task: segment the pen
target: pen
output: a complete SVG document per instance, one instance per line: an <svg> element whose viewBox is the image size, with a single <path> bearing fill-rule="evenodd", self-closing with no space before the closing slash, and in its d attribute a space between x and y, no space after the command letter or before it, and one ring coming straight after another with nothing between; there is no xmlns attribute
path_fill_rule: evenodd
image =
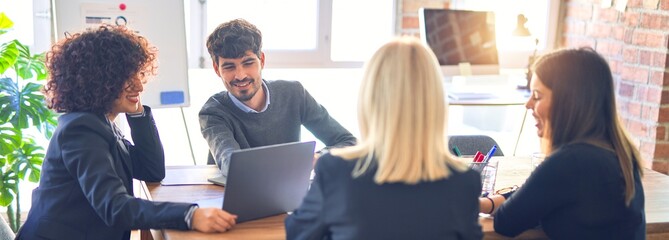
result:
<svg viewBox="0 0 669 240"><path fill-rule="evenodd" d="M473 162L481 162L483 159L483 154L479 151L477 151L474 156Z"/></svg>
<svg viewBox="0 0 669 240"><path fill-rule="evenodd" d="M457 146L453 146L452 151L453 149L453 151L457 157L461 157L462 155L458 147Z"/></svg>
<svg viewBox="0 0 669 240"><path fill-rule="evenodd" d="M477 151L473 159L472 164L470 164L470 167L474 170L480 173L482 169L482 164L477 164L482 162L484 157L482 153L479 151Z"/></svg>
<svg viewBox="0 0 669 240"><path fill-rule="evenodd" d="M492 147L486 155L483 161L484 162L488 162L490 159L494 154L497 148L496 144L495 146L494 144Z"/></svg>

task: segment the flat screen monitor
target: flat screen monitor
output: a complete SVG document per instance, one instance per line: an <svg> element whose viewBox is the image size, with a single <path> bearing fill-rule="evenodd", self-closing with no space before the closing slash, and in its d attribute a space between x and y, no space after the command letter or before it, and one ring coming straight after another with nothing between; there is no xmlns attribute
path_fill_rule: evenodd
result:
<svg viewBox="0 0 669 240"><path fill-rule="evenodd" d="M420 9L419 14L419 19L421 34L421 38L434 52L440 64L445 75L449 76L456 75L474 75L499 74L499 64L495 33L495 18L493 12L471 11L447 9Z"/></svg>

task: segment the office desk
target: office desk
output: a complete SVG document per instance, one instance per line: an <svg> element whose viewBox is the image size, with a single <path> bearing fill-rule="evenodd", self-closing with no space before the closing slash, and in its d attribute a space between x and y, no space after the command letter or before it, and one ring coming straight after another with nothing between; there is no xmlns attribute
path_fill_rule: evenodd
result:
<svg viewBox="0 0 669 240"><path fill-rule="evenodd" d="M529 90L525 89L519 89L513 88L507 85L503 85L496 87L482 87L479 85L466 85L467 88L480 89L486 89L479 98L477 93L474 93L469 97L455 99L450 96L453 95L459 95L458 93L468 96L468 94L463 86L450 88L453 85L444 85L449 95L448 100L449 106L458 106L465 107L474 106L493 107L497 106L501 107L512 106L523 106L527 101L530 95ZM513 152L512 156L516 156L519 142L522 135L526 120L528 110L524 109L522 118L513 148ZM488 96L487 92L495 94Z"/></svg>
<svg viewBox="0 0 669 240"><path fill-rule="evenodd" d="M153 230L142 233L142 239L195 239L285 239L284 220L287 215L283 214L258 220L238 224L229 232L217 234L207 234L191 231L163 230ZM645 193L645 206L647 226L647 239L669 239L669 205L667 201L669 197L669 176L647 169L643 181ZM207 184L171 186L163 186L158 183L138 183L142 197L158 201L169 201L192 202L203 199L218 197L223 191L223 187ZM500 157L499 169L495 189L522 184L531 172L530 158L520 158ZM167 178L191 178L195 176L205 179L210 176L215 176L217 170L215 166L177 166L167 167ZM508 239L494 232L492 219L483 217L479 221L482 226L485 239ZM541 230L530 230L521 234L517 239L542 239L546 238Z"/></svg>

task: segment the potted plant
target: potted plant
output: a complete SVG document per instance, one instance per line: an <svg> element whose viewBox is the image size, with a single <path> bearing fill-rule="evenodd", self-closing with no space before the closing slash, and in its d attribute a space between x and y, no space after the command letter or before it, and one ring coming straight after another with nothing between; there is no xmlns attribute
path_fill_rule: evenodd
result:
<svg viewBox="0 0 669 240"><path fill-rule="evenodd" d="M44 97L41 91L47 72L44 60L44 54L32 54L27 46L16 39L0 44L0 206L7 207L8 222L13 231L17 232L20 226L21 212L19 197L19 183L22 181L39 182L41 167L45 153L44 148L35 139L43 137L49 140L57 124L56 115L45 106ZM0 13L0 36L12 29L13 23L4 13Z"/></svg>

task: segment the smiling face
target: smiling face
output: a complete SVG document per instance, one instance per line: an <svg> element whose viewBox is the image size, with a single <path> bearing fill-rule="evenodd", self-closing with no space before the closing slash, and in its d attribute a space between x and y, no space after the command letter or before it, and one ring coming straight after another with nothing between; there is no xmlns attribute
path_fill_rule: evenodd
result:
<svg viewBox="0 0 669 240"><path fill-rule="evenodd" d="M530 85L531 95L526 104L525 103L526 108L532 110L532 116L536 119L537 135L541 138L548 138L547 134L550 123L550 112L552 108L552 91L540 81L539 77L536 74L532 77Z"/></svg>
<svg viewBox="0 0 669 240"><path fill-rule="evenodd" d="M140 94L143 90L143 85L144 81L142 76L138 76L126 82L123 90L118 98L114 102L109 116L112 120L120 113L130 113L139 112L140 109L141 111Z"/></svg>
<svg viewBox="0 0 669 240"><path fill-rule="evenodd" d="M259 104L264 103L264 92L258 90L262 89L262 82L261 71L264 66L264 53L261 53L260 58L256 54L249 50L245 52L245 55L239 58L228 58L218 57L218 63L214 63L214 68L218 76L222 79L225 86L228 91L239 100L248 106L254 108Z"/></svg>

